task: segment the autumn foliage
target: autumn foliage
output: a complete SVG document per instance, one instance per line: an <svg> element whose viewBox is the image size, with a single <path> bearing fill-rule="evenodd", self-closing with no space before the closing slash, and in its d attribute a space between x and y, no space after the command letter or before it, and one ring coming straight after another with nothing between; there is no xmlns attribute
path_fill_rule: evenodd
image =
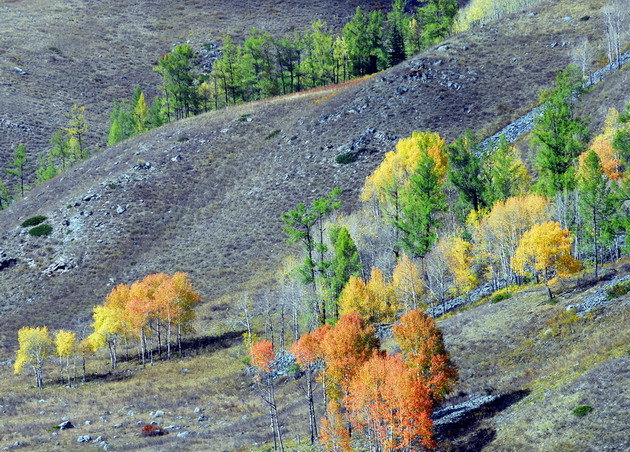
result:
<svg viewBox="0 0 630 452"><path fill-rule="evenodd" d="M377 450L415 450L419 447L431 448L436 445L433 436L431 414L435 403L441 400L453 387L457 378L457 373L445 349L441 334L434 321L427 315L416 309L405 314L394 328L394 335L403 353L394 356L379 350L379 341L375 336L375 328L356 312L343 315L334 327L324 326L301 337L291 349L302 368L320 362L320 381L328 381L326 393L330 401L326 404L326 417L321 419L320 441L330 451L343 451L352 450L348 422L354 431L361 431L364 437ZM266 352L260 350L259 355L266 356ZM268 345L260 349L268 350Z"/></svg>

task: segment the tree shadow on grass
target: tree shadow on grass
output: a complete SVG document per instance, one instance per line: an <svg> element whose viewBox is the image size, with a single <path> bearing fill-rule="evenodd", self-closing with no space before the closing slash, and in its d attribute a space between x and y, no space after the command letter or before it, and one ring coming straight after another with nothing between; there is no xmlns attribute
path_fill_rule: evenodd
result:
<svg viewBox="0 0 630 452"><path fill-rule="evenodd" d="M451 452L464 452L481 450L496 438L496 432L490 420L498 414L526 397L531 392L528 390L519 390L502 394L493 400L474 409L464 412L451 422L435 426L436 437L441 441L440 450ZM447 410L441 410L449 414Z"/></svg>

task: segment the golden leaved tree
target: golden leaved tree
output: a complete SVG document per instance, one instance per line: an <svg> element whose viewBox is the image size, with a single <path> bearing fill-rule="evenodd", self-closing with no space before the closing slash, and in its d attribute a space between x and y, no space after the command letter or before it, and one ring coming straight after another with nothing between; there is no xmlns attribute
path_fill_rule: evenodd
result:
<svg viewBox="0 0 630 452"><path fill-rule="evenodd" d="M43 387L43 366L46 359L53 352L52 340L49 333L48 328L44 327L22 327L18 333L18 338L19 348L16 352L16 360L14 364L14 370L15 374L20 374L26 364L30 365L36 380L36 386L39 388Z"/></svg>
<svg viewBox="0 0 630 452"><path fill-rule="evenodd" d="M560 222L543 222L535 225L523 234L512 260L513 269L520 275L533 275L542 278L546 288L549 299L554 298L548 283L555 275L562 276L574 273L582 269L582 263L574 258L571 253L572 240L569 230L561 228Z"/></svg>

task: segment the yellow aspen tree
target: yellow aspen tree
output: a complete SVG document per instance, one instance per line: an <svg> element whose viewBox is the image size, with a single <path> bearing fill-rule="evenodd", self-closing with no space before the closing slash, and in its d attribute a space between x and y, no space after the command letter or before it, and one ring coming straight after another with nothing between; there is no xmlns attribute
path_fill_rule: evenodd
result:
<svg viewBox="0 0 630 452"><path fill-rule="evenodd" d="M52 340L49 333L48 328L44 327L22 327L18 332L18 338L19 348L16 352L16 360L14 364L14 372L16 375L21 373L25 365L30 365L36 380L36 386L39 388L43 387L43 366L46 359L53 352Z"/></svg>
<svg viewBox="0 0 630 452"><path fill-rule="evenodd" d="M59 357L60 363L60 368L62 375L62 381L63 379L63 368L64 366L67 379L67 384L71 385L70 368L70 358L75 356L77 349L76 332L61 330L56 333L54 342L55 346L55 354Z"/></svg>
<svg viewBox="0 0 630 452"><path fill-rule="evenodd" d="M380 269L373 267L371 273L371 278L366 284L366 289L368 296L366 302L366 313L363 314L367 321L374 323L380 323L391 322L395 320L395 316L399 309L399 304L396 299L394 290L391 284L385 280L383 273Z"/></svg>
<svg viewBox="0 0 630 452"><path fill-rule="evenodd" d="M473 248L473 244L460 237L453 237L449 239L449 245L446 254L446 259L454 278L455 289L457 294L467 294L480 283L474 268L475 259L472 252Z"/></svg>
<svg viewBox="0 0 630 452"><path fill-rule="evenodd" d="M398 222L401 208L400 201L400 190L409 183L409 178L416 168L423 152L426 151L436 163L436 171L442 179L446 172L446 163L445 142L437 133L423 132L413 132L412 136L400 140L396 145L396 150L387 153L383 161L366 180L362 191L361 198L364 202L371 201L377 202L383 214L393 220Z"/></svg>
<svg viewBox="0 0 630 452"><path fill-rule="evenodd" d="M340 314L343 315L353 312L361 312L364 301L367 297L367 292L364 280L360 277L350 276L349 280L343 288L339 298Z"/></svg>
<svg viewBox="0 0 630 452"><path fill-rule="evenodd" d="M113 289L107 297L104 305L97 306L93 308L93 317L94 321L92 324L94 331L89 337L89 341L95 351L107 346L110 356L110 363L113 370L117 365L117 347L121 337L128 333L130 327L126 313L127 306L130 295L130 287L124 284L120 284Z"/></svg>
<svg viewBox="0 0 630 452"><path fill-rule="evenodd" d="M474 254L477 260L485 270L487 279L503 280L507 283L514 278L511 265L511 261L522 235L535 224L549 220L551 215L548 198L534 194L530 194L523 196L511 197L504 201L497 201L489 213L480 215L475 218L471 215L468 220L468 224L472 231L475 244Z"/></svg>
<svg viewBox="0 0 630 452"><path fill-rule="evenodd" d="M373 266L370 279L365 283L361 277L351 277L341 293L339 301L340 307L340 312L342 316L354 312L358 313L367 321L371 323L387 322L393 321L396 313L399 307L396 301L395 293L392 286L385 281L382 271Z"/></svg>
<svg viewBox="0 0 630 452"><path fill-rule="evenodd" d="M560 223L551 221L537 224L523 234L512 260L513 269L520 275L533 275L537 278L541 276L545 285L549 299L554 298L548 283L555 276L564 276L582 270L582 263L571 256L571 248L572 240L569 230L561 228Z"/></svg>
<svg viewBox="0 0 630 452"><path fill-rule="evenodd" d="M420 270L416 264L404 253L399 258L392 275L392 285L396 295L398 302L404 304L404 310L416 309L421 306L420 297L426 290L425 283Z"/></svg>

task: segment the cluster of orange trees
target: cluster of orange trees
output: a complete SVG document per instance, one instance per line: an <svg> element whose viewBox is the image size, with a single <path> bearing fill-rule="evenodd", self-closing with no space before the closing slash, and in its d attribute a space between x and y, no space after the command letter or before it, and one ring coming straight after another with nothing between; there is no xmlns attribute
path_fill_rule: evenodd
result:
<svg viewBox="0 0 630 452"><path fill-rule="evenodd" d="M328 450L342 451L351 450L351 431L361 431L365 440L378 450L411 450L421 445L430 448L435 446L430 415L435 403L441 401L453 387L458 375L445 349L440 330L429 316L418 310L409 310L393 328L394 337L402 353L392 354L379 350L379 340L375 336L375 327L355 312L341 316L335 326L325 325L301 337L290 349L304 373L308 405L311 443L318 437ZM264 399L269 402L276 445L282 442L274 393L275 378L273 364L275 355L271 341L263 340L251 346L251 363L257 370L257 377ZM318 426L314 398L314 381L322 383L325 413Z"/></svg>
<svg viewBox="0 0 630 452"><path fill-rule="evenodd" d="M153 362L155 351L161 356L165 351L167 359L171 359L172 345L176 342L180 355L182 351L182 337L184 333L192 331L192 321L194 317L194 306L201 301L199 294L193 289L187 273L176 273L172 276L162 273L149 275L131 285L121 284L112 289L103 305L95 306L93 310L93 332L82 340L78 340L75 332L63 330L56 332L53 339L47 327L22 327L18 333L19 348L14 368L16 374L21 373L25 365L29 365L35 376L38 388L43 385L42 369L47 358L53 354L59 357L62 376L65 369L68 384L71 384L70 363L74 362L74 381L76 382L76 363L78 358L82 359L84 381L86 373L86 358L103 348L107 348L109 352L111 367L116 368L118 360L118 346L122 342L128 345L130 341L136 341L138 346L138 357L143 366L148 358Z"/></svg>

